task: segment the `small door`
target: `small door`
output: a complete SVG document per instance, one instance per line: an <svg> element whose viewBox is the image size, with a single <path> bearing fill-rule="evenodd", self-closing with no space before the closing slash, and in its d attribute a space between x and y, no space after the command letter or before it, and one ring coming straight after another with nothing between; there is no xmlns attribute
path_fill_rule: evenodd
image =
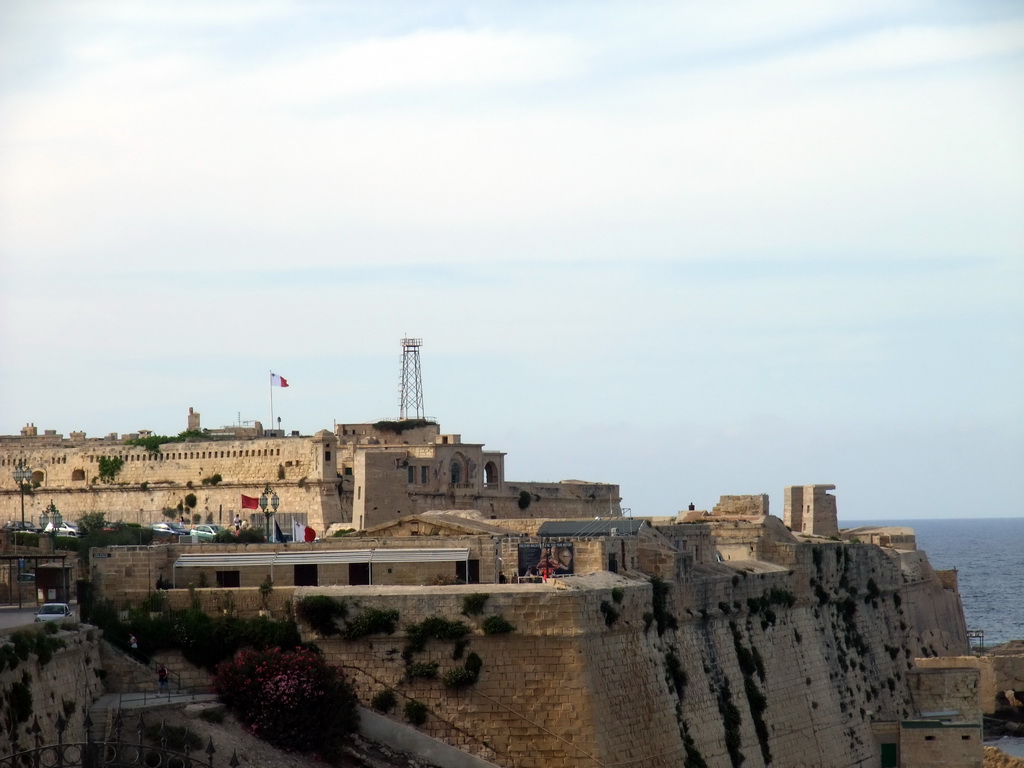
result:
<svg viewBox="0 0 1024 768"><path fill-rule="evenodd" d="M609 553L608 558L608 571L612 573L618 573L618 560L617 555L613 553Z"/></svg>
<svg viewBox="0 0 1024 768"><path fill-rule="evenodd" d="M370 563L349 563L349 585L370 585Z"/></svg>
<svg viewBox="0 0 1024 768"><path fill-rule="evenodd" d="M318 581L318 566L315 564L296 564L294 567L294 584L296 587L303 586L319 586Z"/></svg>
<svg viewBox="0 0 1024 768"><path fill-rule="evenodd" d="M881 768L896 768L898 765L898 747L896 743L883 743L881 746Z"/></svg>
<svg viewBox="0 0 1024 768"><path fill-rule="evenodd" d="M461 561L456 563L456 578L466 583L475 584L480 583L479 560L471 558L468 562L468 575L467 572L467 561Z"/></svg>

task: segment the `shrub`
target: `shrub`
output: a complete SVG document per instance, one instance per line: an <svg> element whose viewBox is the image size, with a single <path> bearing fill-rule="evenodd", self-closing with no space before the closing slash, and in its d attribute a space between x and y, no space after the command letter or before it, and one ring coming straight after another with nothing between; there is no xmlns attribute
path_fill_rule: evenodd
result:
<svg viewBox="0 0 1024 768"><path fill-rule="evenodd" d="M231 661L218 665L213 686L222 700L248 728L249 732L281 748L303 752L334 753L358 725L357 697L339 670L327 664L322 657L310 650L283 651L273 649L243 651Z"/></svg>
<svg viewBox="0 0 1024 768"><path fill-rule="evenodd" d="M371 700L371 707L376 710L384 713L388 713L396 706L397 702L395 694L390 690L384 690L375 694Z"/></svg>
<svg viewBox="0 0 1024 768"><path fill-rule="evenodd" d="M493 615L487 617L482 623L481 627L486 635L493 635L509 633L515 631L515 626L506 620L500 615Z"/></svg>
<svg viewBox="0 0 1024 768"><path fill-rule="evenodd" d="M411 700L405 704L404 713L407 720L412 724L417 726L423 724L427 718L427 707L419 701Z"/></svg>
<svg viewBox="0 0 1024 768"><path fill-rule="evenodd" d="M459 640L465 637L470 631L470 627L463 622L455 620L449 620L439 616L433 616L425 619L421 622L408 625L406 631L408 640L407 651L412 652L422 651L429 639L450 640Z"/></svg>
<svg viewBox="0 0 1024 768"><path fill-rule="evenodd" d="M624 597L624 592L623 588L619 587L614 587L611 591L611 595L614 603L618 604L621 603Z"/></svg>
<svg viewBox="0 0 1024 768"><path fill-rule="evenodd" d="M386 610L374 608L367 608L351 621L347 623L342 635L346 640L355 640L373 634L393 634L399 617L399 612L395 610Z"/></svg>
<svg viewBox="0 0 1024 768"><path fill-rule="evenodd" d="M324 595L315 595L302 598L296 605L298 617L312 628L315 632L324 637L340 634L340 630L335 623L336 618L344 620L347 614L347 608L344 601L338 601Z"/></svg>
<svg viewBox="0 0 1024 768"><path fill-rule="evenodd" d="M452 689L457 689L467 687L473 684L477 681L482 665L482 660L477 654L471 652L467 657L466 661L463 667L450 670L444 675L443 681L446 687Z"/></svg>
<svg viewBox="0 0 1024 768"><path fill-rule="evenodd" d="M463 597L462 614L467 615L479 615L483 610L484 605L489 597L488 593L474 593Z"/></svg>
<svg viewBox="0 0 1024 768"><path fill-rule="evenodd" d="M406 667L406 678L411 679L418 678L433 679L437 677L439 669L438 662L419 662L411 664Z"/></svg>
<svg viewBox="0 0 1024 768"><path fill-rule="evenodd" d="M476 676L463 667L452 669L445 673L443 680L445 687L451 689L460 689L470 686L476 682Z"/></svg>
<svg viewBox="0 0 1024 768"><path fill-rule="evenodd" d="M123 466L124 462L122 458L101 456L98 460L99 476L99 480L105 483L113 483L117 475Z"/></svg>
<svg viewBox="0 0 1024 768"><path fill-rule="evenodd" d="M619 619L619 613L612 604L607 601L602 601L599 608L604 615L606 625L610 627Z"/></svg>
<svg viewBox="0 0 1024 768"><path fill-rule="evenodd" d="M532 499L531 495L528 491L524 490L519 493L517 504L520 510L525 510L531 505Z"/></svg>

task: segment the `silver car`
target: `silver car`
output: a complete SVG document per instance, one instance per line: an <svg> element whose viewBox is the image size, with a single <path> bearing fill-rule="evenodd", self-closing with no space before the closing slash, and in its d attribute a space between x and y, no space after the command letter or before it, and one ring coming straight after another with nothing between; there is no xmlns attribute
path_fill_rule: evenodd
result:
<svg viewBox="0 0 1024 768"><path fill-rule="evenodd" d="M51 621L61 621L67 619L74 619L74 611L67 603L46 603L39 608L35 616L34 622Z"/></svg>

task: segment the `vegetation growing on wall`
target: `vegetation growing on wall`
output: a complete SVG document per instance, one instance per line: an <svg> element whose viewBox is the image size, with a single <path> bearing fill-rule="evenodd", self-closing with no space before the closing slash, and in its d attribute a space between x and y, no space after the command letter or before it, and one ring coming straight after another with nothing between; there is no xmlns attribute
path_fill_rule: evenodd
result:
<svg viewBox="0 0 1024 768"><path fill-rule="evenodd" d="M114 482L124 463L123 459L119 457L112 457L100 456L98 460L98 477L100 481L109 484Z"/></svg>
<svg viewBox="0 0 1024 768"><path fill-rule="evenodd" d="M455 668L447 672L444 677L444 683L447 688L454 689L458 689L466 687L473 684L477 681L482 665L482 659L475 653L471 652L467 657L465 664L460 668Z"/></svg>
<svg viewBox="0 0 1024 768"><path fill-rule="evenodd" d="M652 588L652 617L657 627L658 635L662 636L667 629L677 629L678 625L677 619L668 611L668 596L670 589L670 585L658 576L652 576L650 580Z"/></svg>
<svg viewBox="0 0 1024 768"><path fill-rule="evenodd" d="M620 615L617 609L609 601L602 601L600 605L600 609L604 617L605 622L608 627L612 627L618 619Z"/></svg>
<svg viewBox="0 0 1024 768"><path fill-rule="evenodd" d="M499 614L489 616L482 622L481 627L485 635L493 635L509 633L515 631L515 626L510 623Z"/></svg>
<svg viewBox="0 0 1024 768"><path fill-rule="evenodd" d="M532 504L532 496L527 490L523 490L519 493L517 505L520 510L525 510Z"/></svg>
<svg viewBox="0 0 1024 768"><path fill-rule="evenodd" d="M396 610L387 610L370 607L365 609L357 616L347 623L341 634L347 640L356 640L372 634L394 634L400 613Z"/></svg>
<svg viewBox="0 0 1024 768"><path fill-rule="evenodd" d="M473 593L463 597L462 614L467 616L478 615L482 613L485 604L490 595L486 593Z"/></svg>
<svg viewBox="0 0 1024 768"><path fill-rule="evenodd" d="M186 430L180 433L176 436L152 435L146 437L134 438L126 440L124 444L130 446L140 446L145 448L149 453L161 453L160 448L161 444L177 443L200 440L211 440L215 438L209 434L208 430Z"/></svg>
<svg viewBox="0 0 1024 768"><path fill-rule="evenodd" d="M745 759L745 757L740 749L742 742L742 736L740 731L741 721L740 712L733 702L728 678L723 678L722 682L717 691L718 708L723 721L726 748L730 758L733 768L739 768Z"/></svg>

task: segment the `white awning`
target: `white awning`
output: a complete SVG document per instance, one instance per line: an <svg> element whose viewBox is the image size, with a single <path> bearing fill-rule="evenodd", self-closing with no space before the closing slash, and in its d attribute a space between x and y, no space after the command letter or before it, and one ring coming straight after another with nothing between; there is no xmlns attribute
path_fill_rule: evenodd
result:
<svg viewBox="0 0 1024 768"><path fill-rule="evenodd" d="M174 568L237 568L249 566L273 567L279 565L327 564L338 563L374 563L456 562L469 560L469 548L374 548L376 549L286 551L259 553L234 553L188 554L180 556L174 564Z"/></svg>

